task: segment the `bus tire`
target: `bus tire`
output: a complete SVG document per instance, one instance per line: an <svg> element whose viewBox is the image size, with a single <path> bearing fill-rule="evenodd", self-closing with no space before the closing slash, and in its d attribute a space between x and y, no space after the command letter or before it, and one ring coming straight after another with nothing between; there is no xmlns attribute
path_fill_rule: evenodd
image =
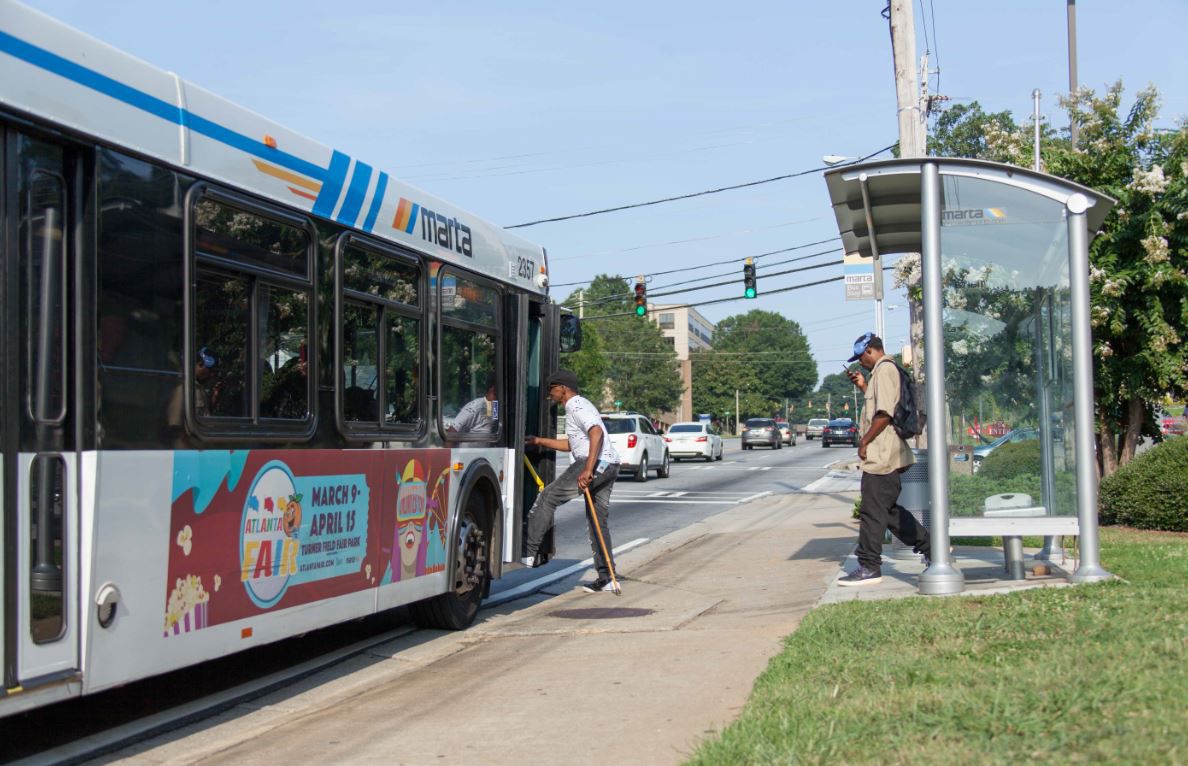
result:
<svg viewBox="0 0 1188 766"><path fill-rule="evenodd" d="M490 577L491 533L491 514L485 504L486 492L477 488L470 495L458 519L457 532L457 546L450 576L451 588L448 592L410 605L410 614L419 627L451 630L461 630L470 626L476 617L480 603L487 589Z"/></svg>

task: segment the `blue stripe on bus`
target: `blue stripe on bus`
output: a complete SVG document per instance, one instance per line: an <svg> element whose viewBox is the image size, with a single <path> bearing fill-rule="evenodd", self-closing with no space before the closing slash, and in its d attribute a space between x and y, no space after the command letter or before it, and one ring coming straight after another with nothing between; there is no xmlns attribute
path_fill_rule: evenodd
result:
<svg viewBox="0 0 1188 766"><path fill-rule="evenodd" d="M350 163L349 156L336 150L332 154L330 165L326 172L323 184L313 207L312 211L315 215L330 218L337 203Z"/></svg>
<svg viewBox="0 0 1188 766"><path fill-rule="evenodd" d="M340 212L337 221L348 226L354 226L361 209L371 177L372 167L362 162L356 161L354 171Z"/></svg>
<svg viewBox="0 0 1188 766"><path fill-rule="evenodd" d="M145 92L119 82L96 71L70 61L56 54L0 31L0 51L59 76L172 123L182 126L244 152L267 160L320 181L327 173L326 169L293 155L270 148L264 144Z"/></svg>
<svg viewBox="0 0 1188 766"><path fill-rule="evenodd" d="M56 54L23 41L4 32L0 32L0 50L33 65L102 93L130 105L177 124L182 122L181 110L175 105L128 86L95 71L72 62Z"/></svg>
<svg viewBox="0 0 1188 766"><path fill-rule="evenodd" d="M420 205L416 203L413 203L408 222L405 228L405 233L412 234L417 222L420 209Z"/></svg>
<svg viewBox="0 0 1188 766"><path fill-rule="evenodd" d="M375 223L384 198L388 177L386 173L381 171L379 174L376 187L370 207L362 228L368 233L372 232Z"/></svg>

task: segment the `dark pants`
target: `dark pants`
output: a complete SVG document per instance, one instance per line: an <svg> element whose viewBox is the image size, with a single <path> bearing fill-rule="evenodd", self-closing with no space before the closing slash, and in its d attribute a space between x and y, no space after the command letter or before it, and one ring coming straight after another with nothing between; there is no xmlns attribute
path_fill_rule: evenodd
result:
<svg viewBox="0 0 1188 766"><path fill-rule="evenodd" d="M901 473L895 472L884 475L864 473L861 478L861 499L859 541L856 555L860 564L869 569L879 569L881 565L881 551L886 531L889 527L894 536L917 552L927 552L930 542L929 533L910 512L897 503L901 488Z"/></svg>
<svg viewBox="0 0 1188 766"><path fill-rule="evenodd" d="M589 537L595 565L600 579L610 580L610 568L613 564L612 542L609 530L609 509L611 492L620 467L615 463L595 477L588 488L593 499L602 539L611 558L609 565L603 555L584 494L577 486L577 478L584 468L585 459L575 462L539 494L529 514L525 555L529 557L535 556L545 535L553 525L556 508L575 497L582 496L589 528Z"/></svg>

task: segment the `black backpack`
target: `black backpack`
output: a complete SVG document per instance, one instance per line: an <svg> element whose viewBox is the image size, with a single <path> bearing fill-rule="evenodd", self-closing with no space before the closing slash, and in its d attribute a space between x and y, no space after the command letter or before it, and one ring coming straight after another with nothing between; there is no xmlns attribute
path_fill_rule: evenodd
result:
<svg viewBox="0 0 1188 766"><path fill-rule="evenodd" d="M922 434L925 423L925 419L918 406L914 382L902 367L892 361L899 374L900 386L900 396L892 417L892 426L899 437L906 440Z"/></svg>

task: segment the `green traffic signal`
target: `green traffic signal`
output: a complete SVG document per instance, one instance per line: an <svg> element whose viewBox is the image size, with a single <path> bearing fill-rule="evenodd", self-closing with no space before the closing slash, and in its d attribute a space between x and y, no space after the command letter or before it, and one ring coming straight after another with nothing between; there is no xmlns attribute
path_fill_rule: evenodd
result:
<svg viewBox="0 0 1188 766"><path fill-rule="evenodd" d="M635 313L639 316L645 316L647 312L647 306L642 304L635 307Z"/></svg>
<svg viewBox="0 0 1188 766"><path fill-rule="evenodd" d="M744 297L751 300L757 296L757 284L755 267L750 258L744 264L743 278L744 288Z"/></svg>

